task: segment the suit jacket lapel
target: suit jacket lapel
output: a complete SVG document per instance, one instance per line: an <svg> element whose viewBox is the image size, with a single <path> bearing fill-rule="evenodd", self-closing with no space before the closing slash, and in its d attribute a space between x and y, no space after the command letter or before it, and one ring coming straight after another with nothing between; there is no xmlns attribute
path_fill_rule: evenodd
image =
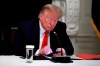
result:
<svg viewBox="0 0 100 66"><path fill-rule="evenodd" d="M54 30L50 32L50 45L53 51L55 52L56 48L55 49L56 45L56 36L54 34Z"/></svg>

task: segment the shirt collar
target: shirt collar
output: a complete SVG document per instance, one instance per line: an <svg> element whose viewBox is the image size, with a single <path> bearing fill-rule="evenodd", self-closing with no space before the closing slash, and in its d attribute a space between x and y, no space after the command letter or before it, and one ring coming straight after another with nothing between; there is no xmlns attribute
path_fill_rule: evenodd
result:
<svg viewBox="0 0 100 66"><path fill-rule="evenodd" d="M41 24L40 20L39 22L40 28L40 34L44 34L45 31Z"/></svg>

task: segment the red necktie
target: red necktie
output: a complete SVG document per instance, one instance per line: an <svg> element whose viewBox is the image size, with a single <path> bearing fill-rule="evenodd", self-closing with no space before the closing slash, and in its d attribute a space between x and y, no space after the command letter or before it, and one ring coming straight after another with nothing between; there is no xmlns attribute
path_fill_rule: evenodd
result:
<svg viewBox="0 0 100 66"><path fill-rule="evenodd" d="M50 32L46 31L45 30L45 34L43 39L41 48L45 47L47 45L48 39L48 33Z"/></svg>

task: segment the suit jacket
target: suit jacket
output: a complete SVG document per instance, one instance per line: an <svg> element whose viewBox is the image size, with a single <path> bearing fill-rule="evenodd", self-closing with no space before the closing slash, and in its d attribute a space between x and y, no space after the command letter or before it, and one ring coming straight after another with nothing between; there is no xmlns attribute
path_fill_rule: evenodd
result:
<svg viewBox="0 0 100 66"><path fill-rule="evenodd" d="M31 21L21 22L23 23L19 24L17 34L15 38L14 45L15 54L18 55L26 56L25 55L25 46L28 45L34 45L35 46L34 50L34 54L37 50L38 48L39 50L39 42L40 38L39 40L40 34L39 19L35 19L33 20L29 20ZM50 30L50 44L51 48L53 51L54 53L56 49L61 47L62 46L65 50L67 55L72 55L74 51L72 44L66 32L66 24L62 22L58 21L57 25L55 27L51 32ZM53 34L55 33L53 32L56 32L57 33L57 36ZM59 42L57 38L57 37L58 35L59 40ZM61 46L59 43L60 40Z"/></svg>

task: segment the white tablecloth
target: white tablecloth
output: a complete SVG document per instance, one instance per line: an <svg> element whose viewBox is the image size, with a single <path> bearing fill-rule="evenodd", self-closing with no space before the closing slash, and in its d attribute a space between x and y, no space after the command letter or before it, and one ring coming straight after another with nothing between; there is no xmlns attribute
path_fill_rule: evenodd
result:
<svg viewBox="0 0 100 66"><path fill-rule="evenodd" d="M0 56L0 66L100 66L100 60L73 60L72 59L73 63L55 63L48 60L33 60L33 63L26 63L26 59L22 59L18 56L11 55L13 56Z"/></svg>

